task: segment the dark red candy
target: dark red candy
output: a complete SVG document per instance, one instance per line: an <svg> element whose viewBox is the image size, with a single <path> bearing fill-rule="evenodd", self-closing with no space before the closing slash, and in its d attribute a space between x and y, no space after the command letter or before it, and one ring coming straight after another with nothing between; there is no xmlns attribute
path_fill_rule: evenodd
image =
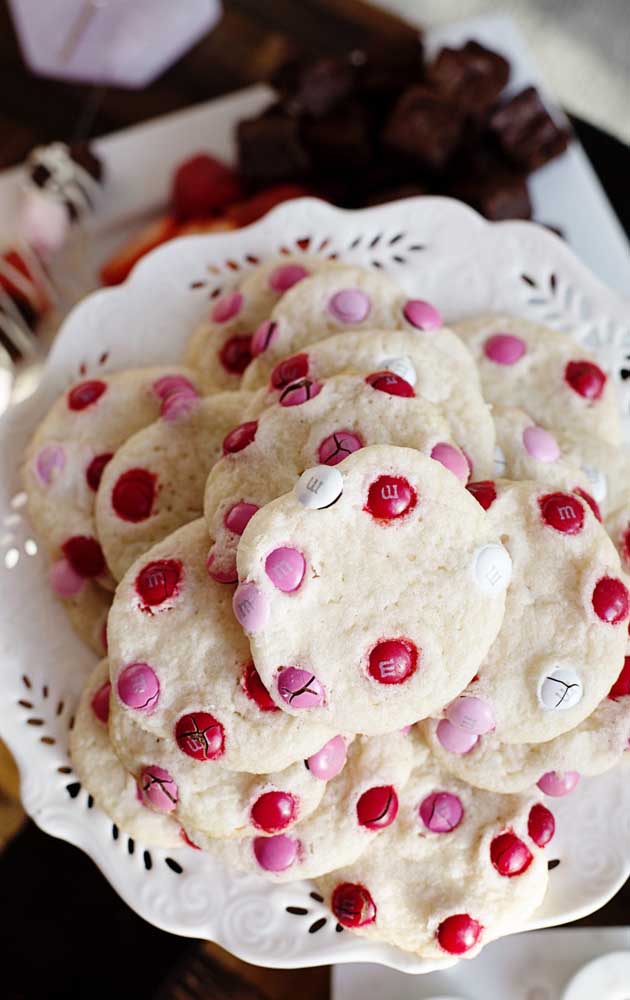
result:
<svg viewBox="0 0 630 1000"><path fill-rule="evenodd" d="M296 798L292 794L282 791L270 791L262 795L256 800L251 809L251 819L253 824L267 833L278 833L295 821L298 811Z"/></svg>
<svg viewBox="0 0 630 1000"><path fill-rule="evenodd" d="M493 481L488 480L468 483L465 488L472 494L484 510L488 510L496 498L497 494L495 485Z"/></svg>
<svg viewBox="0 0 630 1000"><path fill-rule="evenodd" d="M239 452L247 447L254 439L256 435L258 425L257 421L248 421L236 427L227 434L223 442L223 454L231 454Z"/></svg>
<svg viewBox="0 0 630 1000"><path fill-rule="evenodd" d="M382 475L369 486L366 510L379 520L391 520L402 516L409 512L416 505L417 499L416 493L406 478Z"/></svg>
<svg viewBox="0 0 630 1000"><path fill-rule="evenodd" d="M592 604L596 614L603 621L610 624L617 624L622 621L628 616L629 608L629 601L628 592L621 580L610 577L603 577L596 585L593 593Z"/></svg>
<svg viewBox="0 0 630 1000"><path fill-rule="evenodd" d="M382 640L370 651L369 658L368 671L371 677L381 684L389 685L403 683L416 671L418 662L418 653L414 644L407 640L397 639Z"/></svg>
<svg viewBox="0 0 630 1000"><path fill-rule="evenodd" d="M230 338L225 342L219 354L219 358L223 366L229 374L241 375L252 360L251 345L252 335L238 335Z"/></svg>
<svg viewBox="0 0 630 1000"><path fill-rule="evenodd" d="M607 380L606 374L595 364L589 361L570 361L567 365L565 371L565 379L572 389L579 395L588 400L595 401L601 397Z"/></svg>
<svg viewBox="0 0 630 1000"><path fill-rule="evenodd" d="M449 954L460 955L470 950L478 941L482 931L482 925L468 914L455 914L442 921L437 930L437 939L440 946Z"/></svg>
<svg viewBox="0 0 630 1000"><path fill-rule="evenodd" d="M360 797L356 805L357 818L360 825L372 830L378 830L386 828L395 820L398 810L398 797L392 785L386 786L377 786L367 790Z"/></svg>
<svg viewBox="0 0 630 1000"><path fill-rule="evenodd" d="M103 472L106 466L112 457L113 453L103 453L94 457L89 464L86 470L86 480L88 485L91 490L96 491L99 487Z"/></svg>
<svg viewBox="0 0 630 1000"><path fill-rule="evenodd" d="M100 380L90 380L79 383L69 390L67 398L69 408L74 411L80 411L85 409L96 402L103 394L107 388L106 383Z"/></svg>
<svg viewBox="0 0 630 1000"><path fill-rule="evenodd" d="M343 927L354 928L367 925L375 921L377 912L376 906L367 888L360 884L345 882L336 886L332 894L331 903L331 909L337 920Z"/></svg>
<svg viewBox="0 0 630 1000"><path fill-rule="evenodd" d="M524 873L530 865L534 857L524 842L513 833L508 831L494 838L490 846L490 855L493 866L501 876L513 877Z"/></svg>
<svg viewBox="0 0 630 1000"><path fill-rule="evenodd" d="M528 833L530 837L537 846L543 848L550 842L554 835L555 831L555 820L553 815L550 810L540 803L537 803L531 808L528 819Z"/></svg>
<svg viewBox="0 0 630 1000"><path fill-rule="evenodd" d="M569 494L557 492L543 496L539 500L539 504L543 521L558 532L571 535L577 534L582 530L584 522L584 509L582 504L576 497Z"/></svg>
<svg viewBox="0 0 630 1000"><path fill-rule="evenodd" d="M214 760L222 756L224 752L224 729L220 722L209 713L201 711L184 715L177 722L175 730L175 738L180 749L189 756L197 760L204 761Z"/></svg>
<svg viewBox="0 0 630 1000"><path fill-rule="evenodd" d="M391 395L403 397L415 397L415 392L411 384L397 374L387 371L380 371L366 376L366 382L375 389Z"/></svg>
<svg viewBox="0 0 630 1000"><path fill-rule="evenodd" d="M294 382L308 375L309 367L309 360L307 354L301 353L281 361L276 365L271 374L271 384L274 389L282 389Z"/></svg>
<svg viewBox="0 0 630 1000"><path fill-rule="evenodd" d="M175 559L165 559L151 562L144 566L136 578L135 584L136 590L145 606L150 607L158 606L175 594L182 577L182 563Z"/></svg>
<svg viewBox="0 0 630 1000"><path fill-rule="evenodd" d="M62 551L68 562L77 574L85 579L100 576L105 570L106 566L102 550L99 543L95 538L87 536L71 536L62 546Z"/></svg>
<svg viewBox="0 0 630 1000"><path fill-rule="evenodd" d="M581 497L588 505L591 509L594 515L598 521L602 522L602 518L599 506L594 498L590 494L580 487L577 487L572 491Z"/></svg>
<svg viewBox="0 0 630 1000"><path fill-rule="evenodd" d="M112 491L112 506L116 514L122 519L130 522L137 523L147 519L151 514L156 492L156 476L144 468L132 468L121 474Z"/></svg>
<svg viewBox="0 0 630 1000"><path fill-rule="evenodd" d="M269 693L265 687L253 663L253 661L247 664L243 677L243 687L247 695L257 706L262 712L276 712L280 711L279 707L275 704Z"/></svg>

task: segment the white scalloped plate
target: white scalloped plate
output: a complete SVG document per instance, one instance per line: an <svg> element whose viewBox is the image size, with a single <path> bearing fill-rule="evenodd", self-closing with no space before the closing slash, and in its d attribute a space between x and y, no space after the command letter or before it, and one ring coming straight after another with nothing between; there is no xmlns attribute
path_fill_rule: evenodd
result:
<svg viewBox="0 0 630 1000"><path fill-rule="evenodd" d="M171 852L145 847L117 830L77 783L67 754L68 725L84 678L94 658L75 637L47 587L44 559L37 551L25 519L18 467L25 443L52 400L76 377L132 366L178 360L187 337L215 297L256 263L282 250L318 252L386 271L410 294L431 300L449 320L484 311L506 310L568 330L593 351L618 384L627 432L629 396L624 377L630 351L630 307L592 276L557 237L529 223L488 224L467 207L448 199L423 198L347 213L310 198L282 206L251 228L220 235L192 237L165 245L143 260L124 286L92 294L69 315L54 346L39 391L0 421L0 659L0 732L19 762L24 806L41 828L82 848L95 861L122 897L145 919L173 933L215 941L243 959L261 965L291 967L354 961L378 962L407 972L424 972L444 966L337 931L334 920L306 882L274 887L254 877L235 876L190 847ZM527 929L567 922L599 908L618 890L630 873L630 784L626 762L603 777L583 780L571 796L554 804L559 829L549 856L561 860L552 872L544 905L527 924Z"/></svg>

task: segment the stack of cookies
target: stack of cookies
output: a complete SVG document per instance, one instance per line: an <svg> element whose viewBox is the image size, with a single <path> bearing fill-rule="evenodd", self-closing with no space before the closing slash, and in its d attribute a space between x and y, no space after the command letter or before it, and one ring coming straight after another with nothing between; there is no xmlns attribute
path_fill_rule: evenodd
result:
<svg viewBox="0 0 630 1000"><path fill-rule="evenodd" d="M313 878L342 926L426 957L473 956L488 941L518 928L543 900L548 878L544 848L555 832L548 798L569 793L583 774L599 774L619 762L630 737L630 660L625 660L630 602L624 570L630 565L630 481L612 385L596 362L568 336L508 315L475 317L447 328L431 304L409 298L384 274L305 254L261 264L212 306L208 320L193 333L180 365L112 373L75 384L56 402L32 439L23 467L32 521L50 556L50 583L75 628L102 659L85 686L71 736L71 757L80 780L119 827L147 844L201 848L231 867L276 882Z"/></svg>

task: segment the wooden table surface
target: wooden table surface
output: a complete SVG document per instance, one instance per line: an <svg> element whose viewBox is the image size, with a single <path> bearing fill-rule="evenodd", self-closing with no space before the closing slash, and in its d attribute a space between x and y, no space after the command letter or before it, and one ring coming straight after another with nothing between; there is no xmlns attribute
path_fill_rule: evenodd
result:
<svg viewBox="0 0 630 1000"><path fill-rule="evenodd" d="M214 946L165 934L142 921L120 900L91 861L74 847L46 836L27 821L0 854L0 925L3 929L4 957L1 994L5 1000L123 997L188 1000L192 998L214 998L326 1000L329 995L329 969L274 971L246 965ZM311 55L348 50L399 30L390 16L355 0L224 0L225 15L217 28L151 86L141 91L101 90L33 77L23 64L5 1L0 0L0 168L20 162L36 143L75 138L78 130L94 137L268 78L288 56L301 52ZM627 179L630 174L630 150L585 123L574 123L626 229L630 233L630 202ZM0 843L20 822L16 776L0 746ZM628 884L608 905L582 924L627 924L630 901Z"/></svg>

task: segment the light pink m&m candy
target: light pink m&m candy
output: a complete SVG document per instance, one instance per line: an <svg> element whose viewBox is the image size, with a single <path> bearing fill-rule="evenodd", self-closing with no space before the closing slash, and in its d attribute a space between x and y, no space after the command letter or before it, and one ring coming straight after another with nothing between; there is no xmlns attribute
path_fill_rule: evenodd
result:
<svg viewBox="0 0 630 1000"><path fill-rule="evenodd" d="M343 289L334 294L329 301L328 309L334 318L345 324L357 324L365 320L369 314L371 307L370 299L361 289Z"/></svg>
<svg viewBox="0 0 630 1000"><path fill-rule="evenodd" d="M438 724L436 731L436 736L442 747L448 751L462 756L472 750L479 740L479 736L468 732L455 726L447 719L442 719Z"/></svg>
<svg viewBox="0 0 630 1000"><path fill-rule="evenodd" d="M484 353L487 358L495 363L508 366L514 364L526 353L527 347L525 342L519 337L510 334L498 333L488 338L484 344Z"/></svg>
<svg viewBox="0 0 630 1000"><path fill-rule="evenodd" d="M337 776L345 765L347 754L346 741L339 735L329 741L317 752L307 759L306 764L312 775L318 779L327 781Z"/></svg>
<svg viewBox="0 0 630 1000"><path fill-rule="evenodd" d="M40 481L46 485L50 484L56 476L62 472L66 461L65 451L60 445L52 444L46 444L37 454L34 464L35 471Z"/></svg>
<svg viewBox="0 0 630 1000"><path fill-rule="evenodd" d="M143 770L140 780L140 790L143 803L150 806L157 811L167 813L172 812L176 807L178 800L178 786L168 771L158 766L150 766Z"/></svg>
<svg viewBox="0 0 630 1000"><path fill-rule="evenodd" d="M256 357L262 353L277 339L279 331L278 324L270 320L265 320L258 327L252 337L250 348L252 356Z"/></svg>
<svg viewBox="0 0 630 1000"><path fill-rule="evenodd" d="M175 374L162 376L153 383L153 390L160 400L165 401L171 396L181 394L188 394L195 397L199 395L195 387L189 379L182 375Z"/></svg>
<svg viewBox="0 0 630 1000"><path fill-rule="evenodd" d="M523 444L529 455L543 462L548 463L556 461L560 456L560 449L553 435L541 427L535 426L530 426L525 429L523 433Z"/></svg>
<svg viewBox="0 0 630 1000"><path fill-rule="evenodd" d="M406 320L414 327L427 331L441 328L443 321L441 313L427 301L419 300L409 300L404 307L403 314Z"/></svg>
<svg viewBox="0 0 630 1000"><path fill-rule="evenodd" d="M576 786L580 779L580 773L573 771L560 772L554 771L544 773L537 783L537 786L547 795L554 797L561 797L570 793Z"/></svg>
<svg viewBox="0 0 630 1000"><path fill-rule="evenodd" d="M133 663L124 668L118 679L117 688L118 694L122 702L130 708L140 711L150 712L154 709L159 699L160 687L158 678L152 667L145 663Z"/></svg>
<svg viewBox="0 0 630 1000"><path fill-rule="evenodd" d="M303 579L306 566L305 558L300 551L293 547L283 546L272 551L267 557L265 564L265 572L276 588L285 593L291 593L298 589Z"/></svg>
<svg viewBox="0 0 630 1000"><path fill-rule="evenodd" d="M61 559L54 563L50 568L48 576L50 587L56 595L62 598L71 598L77 595L86 583L86 579L82 576L78 574L66 559Z"/></svg>
<svg viewBox="0 0 630 1000"><path fill-rule="evenodd" d="M466 483L468 479L470 471L468 463L461 451L448 443L438 443L433 448L431 452L431 458L437 461L454 474L461 481Z"/></svg>
<svg viewBox="0 0 630 1000"><path fill-rule="evenodd" d="M281 698L289 705L294 708L312 708L324 704L324 688L317 678L309 671L294 667L287 667L280 670L277 680L277 687Z"/></svg>
<svg viewBox="0 0 630 1000"><path fill-rule="evenodd" d="M289 264L278 267L274 270L269 277L269 285L271 289L282 294L309 275L309 271L304 267L298 264Z"/></svg>
<svg viewBox="0 0 630 1000"><path fill-rule="evenodd" d="M289 868L296 860L298 856L299 846L299 840L282 834L269 837L257 837L253 839L253 852L260 867L268 871L283 871Z"/></svg>
<svg viewBox="0 0 630 1000"><path fill-rule="evenodd" d="M496 721L492 707L486 700L473 696L461 696L451 703L446 710L446 717L449 722L458 729L477 736L485 734L495 729Z"/></svg>
<svg viewBox="0 0 630 1000"><path fill-rule="evenodd" d="M419 807L419 815L426 828L435 833L450 833L460 824L463 814L463 809L460 799L455 795L449 792L439 791L431 794L422 801Z"/></svg>
<svg viewBox="0 0 630 1000"><path fill-rule="evenodd" d="M173 393L163 400L160 410L161 417L168 422L173 422L187 415L198 405L199 397L197 393L186 390Z"/></svg>
<svg viewBox="0 0 630 1000"><path fill-rule="evenodd" d="M243 304L243 297L241 293L237 292L233 292L225 295L218 299L212 310L211 315L212 320L217 323L223 323L235 317L241 309Z"/></svg>
<svg viewBox="0 0 630 1000"><path fill-rule="evenodd" d="M245 631L249 633L254 633L262 629L268 620L270 610L268 598L252 581L247 581L240 584L233 596L233 608L235 616Z"/></svg>

